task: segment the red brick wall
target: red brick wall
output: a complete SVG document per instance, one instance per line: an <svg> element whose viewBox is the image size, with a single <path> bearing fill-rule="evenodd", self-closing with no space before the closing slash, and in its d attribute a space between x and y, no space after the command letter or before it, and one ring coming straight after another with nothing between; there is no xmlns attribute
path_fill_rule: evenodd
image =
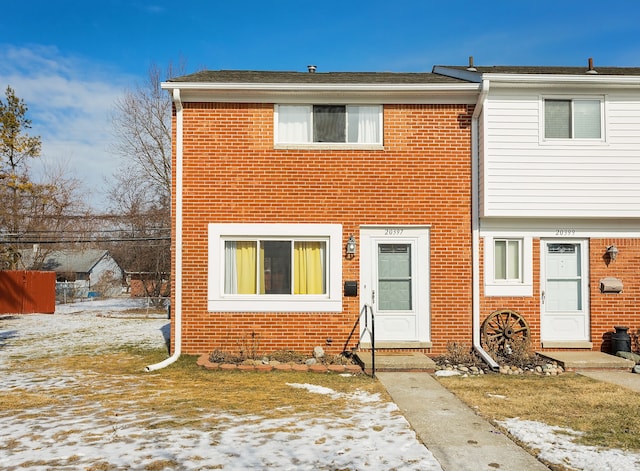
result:
<svg viewBox="0 0 640 471"><path fill-rule="evenodd" d="M202 353L214 350L237 351L244 345L254 343L262 354L284 348L308 353L317 344L334 353L354 347L357 339L358 298L343 297L343 311L338 313L225 313L207 311L207 224L212 223L339 223L343 225L343 245L351 233L358 237L360 225L431 225L431 353L443 352L449 340L471 342L470 137L471 105L385 105L384 110L384 150L275 150L273 144L273 104L184 103L184 150L183 353ZM353 260L343 259L343 280L359 280L359 253ZM334 339L330 347L324 343L327 337ZM355 327L355 335L347 342Z"/></svg>
<svg viewBox="0 0 640 471"><path fill-rule="evenodd" d="M610 352L610 335L615 331L614 326L628 326L630 335L640 330L640 239L600 239L592 238L589 242L589 273L590 329L592 350ZM497 309L513 309L523 316L530 326L531 331L532 347L536 350L541 350L540 327L540 239L533 239L533 297L489 297L481 296L481 321ZM622 280L624 286L622 294L600 293L600 280L605 277L614 277ZM607 247L616 244L620 252L616 260L609 263L604 256ZM481 268L481 279L483 279L483 268Z"/></svg>
<svg viewBox="0 0 640 471"><path fill-rule="evenodd" d="M590 239L590 257L591 327L593 346L594 350L610 351L610 335L615 331L614 326L624 326L629 327L629 334L637 332L640 327L640 239ZM605 277L614 277L620 279L623 283L623 291L619 293L600 293L600 280ZM614 244L618 247L619 253L616 260L609 262L603 257L607 247Z"/></svg>

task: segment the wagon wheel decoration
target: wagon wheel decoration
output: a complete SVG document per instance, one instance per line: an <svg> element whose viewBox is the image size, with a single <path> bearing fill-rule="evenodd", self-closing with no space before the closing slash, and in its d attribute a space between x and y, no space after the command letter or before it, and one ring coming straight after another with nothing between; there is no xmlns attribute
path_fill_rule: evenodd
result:
<svg viewBox="0 0 640 471"><path fill-rule="evenodd" d="M505 309L495 311L488 316L483 323L481 328L483 343L488 347L493 347L501 351L509 350L512 342L517 341L521 342L528 340L530 333L529 325L521 315L512 310Z"/></svg>

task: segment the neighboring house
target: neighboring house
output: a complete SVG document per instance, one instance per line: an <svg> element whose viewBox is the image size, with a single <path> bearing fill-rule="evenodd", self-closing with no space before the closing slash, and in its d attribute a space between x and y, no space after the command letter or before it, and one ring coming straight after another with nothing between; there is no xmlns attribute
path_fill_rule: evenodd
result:
<svg viewBox="0 0 640 471"><path fill-rule="evenodd" d="M133 272L125 271L125 276L128 293L129 293L131 297L145 297L149 296L156 297L168 297L170 293L169 273L164 273L160 274L151 272Z"/></svg>
<svg viewBox="0 0 640 471"><path fill-rule="evenodd" d="M121 293L123 281L123 271L107 250L95 249L87 249L83 250L59 250L45 252L43 256L31 250L21 250L22 262L27 269L55 271L59 289L63 287L75 297L87 297L91 292L103 296L114 296Z"/></svg>
<svg viewBox="0 0 640 471"><path fill-rule="evenodd" d="M366 302L376 309L376 338L378 348L408 348L429 353L444 352L449 341L469 342L472 326L471 257L471 121L479 87L476 83L428 73L311 73L303 72L205 71L162 83L174 98L173 222L174 226L172 292L173 348L186 353L203 353L217 349L237 352L250 341L261 353L284 349L308 352L318 345L333 353L369 345L367 336L359 343L363 323L358 320ZM357 244L355 254L345 253L351 235Z"/></svg>
<svg viewBox="0 0 640 471"><path fill-rule="evenodd" d="M478 222L475 236L479 241L480 292L482 317L503 308L514 311L528 322L534 349L583 349L608 351L610 336L616 326L629 326L631 334L640 328L640 85L640 68L595 67L590 59L586 67L434 67L435 72L482 84L481 99L477 108L479 137L473 154L479 165Z"/></svg>

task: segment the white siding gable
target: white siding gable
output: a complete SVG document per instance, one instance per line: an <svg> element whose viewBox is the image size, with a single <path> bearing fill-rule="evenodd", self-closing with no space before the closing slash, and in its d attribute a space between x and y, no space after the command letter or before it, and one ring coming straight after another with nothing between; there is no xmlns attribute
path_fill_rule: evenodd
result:
<svg viewBox="0 0 640 471"><path fill-rule="evenodd" d="M627 218L640 216L640 92L616 89L564 90L545 88L497 88L492 88L483 110L482 121L484 140L480 142L481 195L481 215L485 217L534 217ZM600 140L544 141L543 99L548 97L575 98L590 97L604 99L604 137Z"/></svg>

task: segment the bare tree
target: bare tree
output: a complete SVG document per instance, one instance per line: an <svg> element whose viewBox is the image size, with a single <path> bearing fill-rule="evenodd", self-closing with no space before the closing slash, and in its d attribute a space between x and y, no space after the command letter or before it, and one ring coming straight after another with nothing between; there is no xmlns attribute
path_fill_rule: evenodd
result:
<svg viewBox="0 0 640 471"><path fill-rule="evenodd" d="M142 242L120 244L112 249L114 256L127 271L136 273L143 278L143 286L149 295L158 296L167 284L170 270L170 243L168 239L170 224L171 171L171 116L172 104L170 95L161 89L162 73L158 66L152 64L144 83L126 92L115 104L112 120L114 138L113 151L123 157L123 164L114 175L109 190L110 207L113 212L122 215L119 228ZM166 70L165 78L171 78L184 70L183 65L176 70L171 64Z"/></svg>
<svg viewBox="0 0 640 471"><path fill-rule="evenodd" d="M139 176L140 181L152 186L156 197L167 198L171 195L171 114L172 104L170 95L161 89L162 74L158 66L152 65L149 69L146 81L134 89L126 92L122 98L116 101L112 118L113 131L115 139L113 147L114 152L122 156L128 163L122 171L135 171ZM167 78L174 76L174 68L170 65L166 73Z"/></svg>

